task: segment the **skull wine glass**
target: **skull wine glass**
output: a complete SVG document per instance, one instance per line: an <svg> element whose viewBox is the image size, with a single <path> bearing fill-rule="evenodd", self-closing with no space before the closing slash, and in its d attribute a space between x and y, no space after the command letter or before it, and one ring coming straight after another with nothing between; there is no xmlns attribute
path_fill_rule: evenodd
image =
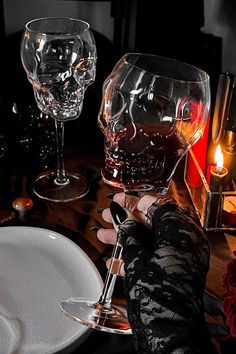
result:
<svg viewBox="0 0 236 354"><path fill-rule="evenodd" d="M71 18L47 17L32 20L26 24L21 43L21 59L29 81L33 87L35 99L40 110L44 113L54 118L55 122L57 147L57 170L54 172L50 171L40 174L36 179L34 186L34 193L43 199L58 202L63 202L75 200L83 196L88 192L89 188L87 181L81 176L77 174L66 173L64 165L64 122L78 118L82 110L84 95L86 88L95 80L96 66L96 45L89 24L83 21Z"/></svg>
<svg viewBox="0 0 236 354"><path fill-rule="evenodd" d="M103 98L98 118L99 125L105 137L105 161L102 171L102 177L104 182L116 187L120 187L124 190L126 197L126 207L132 210L134 207L133 203L143 193L164 194L168 191L169 183L179 161L199 138L202 134L207 121L210 107L210 97L209 76L203 71L191 65L175 60L154 55L133 53L128 53L121 58L103 85ZM121 258L122 248L118 239L113 251L111 264L107 274L103 291L99 300L95 301L76 298L66 300L61 303L61 308L69 317L78 322L99 330L117 333L130 334L131 331L125 308L112 304L112 295L116 277L113 267L114 260Z"/></svg>

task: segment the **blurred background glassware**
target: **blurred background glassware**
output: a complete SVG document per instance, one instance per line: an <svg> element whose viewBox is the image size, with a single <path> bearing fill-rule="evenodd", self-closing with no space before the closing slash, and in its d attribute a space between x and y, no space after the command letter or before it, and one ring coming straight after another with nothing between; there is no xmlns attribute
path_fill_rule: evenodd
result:
<svg viewBox="0 0 236 354"><path fill-rule="evenodd" d="M7 220L9 215L11 220L12 212L8 211L9 204L10 184L9 163L9 148L7 138L5 134L5 132L0 132L0 224L1 224Z"/></svg>
<svg viewBox="0 0 236 354"><path fill-rule="evenodd" d="M39 172L55 167L56 147L55 130L54 119L46 115L39 110L35 102L29 103L6 101L4 100L0 108L2 117L5 117L1 122L1 144L0 173L0 192L2 197L1 201L3 207L9 207L14 199L20 196L25 195L29 196L35 199L35 196L32 190L32 184ZM38 203L42 202L37 197Z"/></svg>
<svg viewBox="0 0 236 354"><path fill-rule="evenodd" d="M102 171L103 181L113 186L122 188L126 195L125 207L132 209L141 193L164 194L168 191L169 184L177 165L181 159L203 134L209 116L210 104L210 88L209 77L206 72L196 67L183 62L155 55L136 53L128 53L120 59L104 83L103 88L103 98L98 118L98 122L105 138L105 161ZM72 319L93 328L114 333L130 334L131 330L124 306L112 304L112 295L117 274L113 274L113 261L121 259L122 249L119 237L112 253L110 265L100 299L96 301L89 299L69 299L61 302L61 309Z"/></svg>
<svg viewBox="0 0 236 354"><path fill-rule="evenodd" d="M8 166L8 156L9 150L5 133L2 133L1 131L0 136L0 183L3 184L3 178L5 181L6 175L6 170ZM2 189L1 187L0 190Z"/></svg>
<svg viewBox="0 0 236 354"><path fill-rule="evenodd" d="M29 81L33 87L35 99L40 110L45 114L54 118L56 130L57 154L57 170L54 172L50 171L40 174L36 179L34 186L34 192L40 197L47 200L58 202L64 202L77 199L85 195L89 189L89 185L85 178L76 173L66 173L64 162L64 122L77 119L82 111L84 94L88 86L95 81L97 53L93 34L88 23L81 20L69 18L49 17L32 20L26 24L21 44L21 59Z"/></svg>
<svg viewBox="0 0 236 354"><path fill-rule="evenodd" d="M35 104L29 104L12 102L11 111L8 118L8 126L10 127L11 133L8 138L9 140L9 148L12 158L14 155L15 162L13 168L17 171L22 171L22 173L38 173L42 170L46 170L54 165L54 161L56 156L56 143L54 121L51 117L41 112Z"/></svg>
<svg viewBox="0 0 236 354"><path fill-rule="evenodd" d="M8 147L7 148L6 138L4 134L0 133L0 161L1 161L5 158L7 153Z"/></svg>

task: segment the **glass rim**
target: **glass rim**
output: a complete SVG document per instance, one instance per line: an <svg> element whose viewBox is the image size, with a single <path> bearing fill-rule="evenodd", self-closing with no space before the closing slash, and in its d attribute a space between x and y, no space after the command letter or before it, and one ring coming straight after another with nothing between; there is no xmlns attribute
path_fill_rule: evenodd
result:
<svg viewBox="0 0 236 354"><path fill-rule="evenodd" d="M133 52L126 52L117 63L119 66L119 62L125 61L128 65L136 68L140 70L144 70L148 72L152 75L154 75L168 79L181 82L186 82L194 84L194 83L199 84L200 83L209 82L210 78L209 74L204 70L194 65L181 60L156 54L151 53ZM186 67L187 68L197 71L202 74L201 75L201 79L199 80L195 80L179 79L171 77L167 75L155 73L151 71L144 69L140 66L130 62L127 58L132 55L136 56L149 57L154 57L171 62L172 63L178 63Z"/></svg>
<svg viewBox="0 0 236 354"><path fill-rule="evenodd" d="M83 20L74 18L73 17L59 16L50 16L46 17L43 17L35 18L29 21L25 24L25 28L30 32L40 34L51 35L45 31L37 30L30 28L31 24L38 22L42 21L41 22L49 20L66 20L71 23L73 22L76 23L80 23L84 25L86 27L83 29L81 29L81 32L85 32L89 30L90 30L91 27L89 23ZM75 32L67 33L66 32L62 34L64 35L70 35L75 34L78 32L76 31ZM62 33L58 32L58 35Z"/></svg>

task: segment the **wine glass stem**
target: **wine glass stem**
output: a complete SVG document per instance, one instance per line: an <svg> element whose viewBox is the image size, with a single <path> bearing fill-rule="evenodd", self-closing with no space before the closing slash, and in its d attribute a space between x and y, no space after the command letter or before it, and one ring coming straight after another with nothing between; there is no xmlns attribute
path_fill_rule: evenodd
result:
<svg viewBox="0 0 236 354"><path fill-rule="evenodd" d="M117 235L117 241L115 246L114 246L108 271L106 277L102 293L98 302L97 305L99 307L101 306L102 308L109 309L111 308L112 298L113 293L116 280L118 274L114 274L114 269L117 268L114 264L117 260L121 260L122 256L122 246L120 242L120 237L121 236ZM137 203L139 194L130 192L131 191L124 190L125 192L125 207L131 210L133 210L135 207Z"/></svg>
<svg viewBox="0 0 236 354"><path fill-rule="evenodd" d="M124 207L128 209L132 212L133 212L136 206L141 195L141 193L136 191L131 191L125 188L124 189L125 196Z"/></svg>
<svg viewBox="0 0 236 354"><path fill-rule="evenodd" d="M117 260L121 260L122 252L122 245L121 247L119 236L116 243L116 244L113 249L111 260L108 271L106 277L102 293L98 302L98 304L108 309L111 308L112 297L116 280L117 274L112 273L112 272L114 268L114 262Z"/></svg>
<svg viewBox="0 0 236 354"><path fill-rule="evenodd" d="M64 166L64 122L55 120L56 139L57 149L57 169L55 183L60 185L64 185L69 183Z"/></svg>

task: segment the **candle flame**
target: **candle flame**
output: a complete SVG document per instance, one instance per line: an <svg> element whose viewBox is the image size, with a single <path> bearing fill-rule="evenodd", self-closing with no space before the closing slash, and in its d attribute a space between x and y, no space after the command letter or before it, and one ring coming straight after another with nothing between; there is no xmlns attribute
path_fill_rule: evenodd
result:
<svg viewBox="0 0 236 354"><path fill-rule="evenodd" d="M221 169L222 171L224 161L223 154L221 148L221 147L219 144L216 149L214 161L215 161L216 165L217 172L220 173Z"/></svg>

